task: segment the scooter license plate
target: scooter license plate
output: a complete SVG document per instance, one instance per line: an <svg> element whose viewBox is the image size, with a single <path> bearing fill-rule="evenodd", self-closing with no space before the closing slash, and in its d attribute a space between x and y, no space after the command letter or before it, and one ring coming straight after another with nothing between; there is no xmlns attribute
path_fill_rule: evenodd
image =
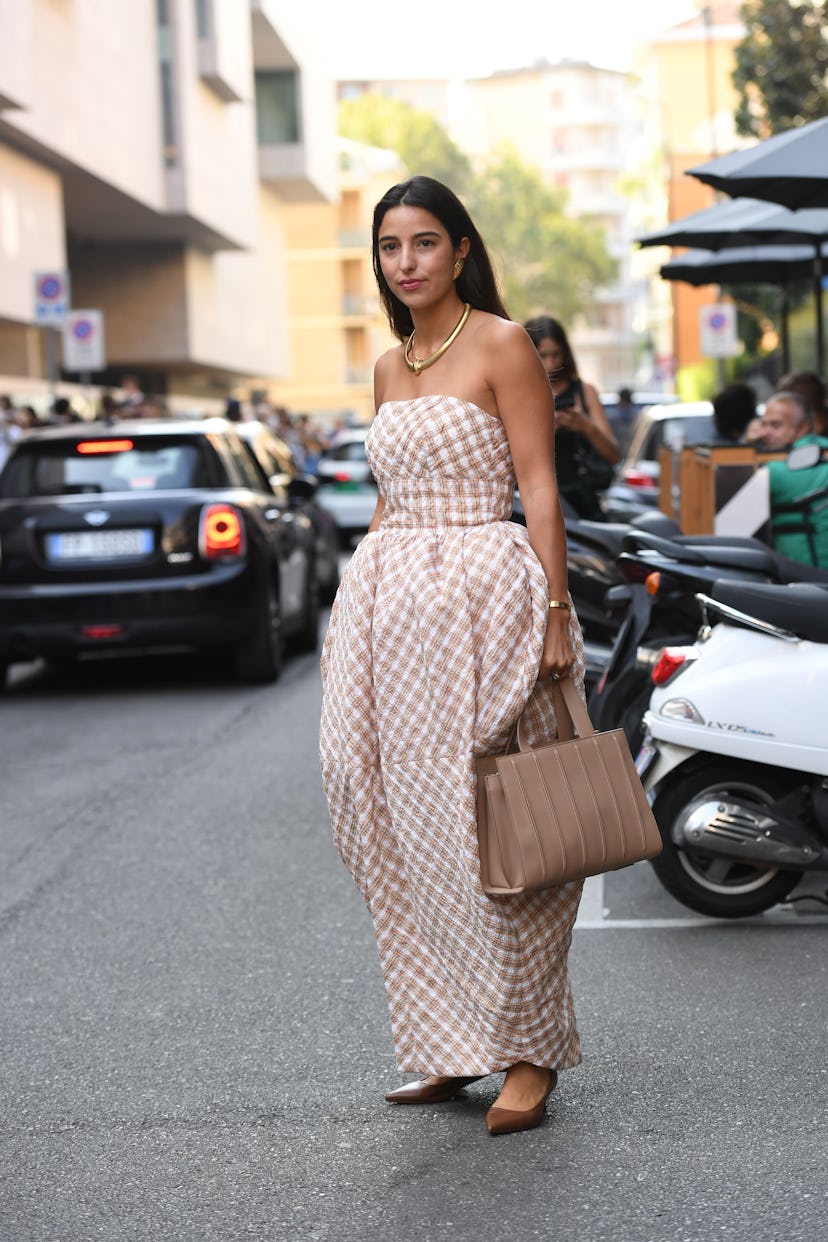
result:
<svg viewBox="0 0 828 1242"><path fill-rule="evenodd" d="M645 738L635 760L635 767L639 778L643 781L652 764L658 755L657 747L649 740Z"/></svg>

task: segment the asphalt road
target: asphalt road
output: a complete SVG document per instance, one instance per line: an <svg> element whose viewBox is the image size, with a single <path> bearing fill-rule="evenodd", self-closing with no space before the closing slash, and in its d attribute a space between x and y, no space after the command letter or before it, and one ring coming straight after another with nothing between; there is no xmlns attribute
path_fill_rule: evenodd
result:
<svg viewBox="0 0 828 1242"><path fill-rule="evenodd" d="M457 1103L423 1110L388 1107L381 1094L397 1077L370 922L332 848L315 758L320 683L315 657L301 657L272 689L239 689L197 664L174 658L87 669L69 678L22 668L2 705L2 808L0 822L0 1242L234 1242L238 1239L420 1242L555 1239L559 1242L817 1242L828 1237L828 1063L828 919L801 907L735 926L694 918L664 894L646 864L589 886L574 939L572 966L585 1061L564 1077L541 1130L492 1140L482 1122L497 1080L476 1085Z"/></svg>

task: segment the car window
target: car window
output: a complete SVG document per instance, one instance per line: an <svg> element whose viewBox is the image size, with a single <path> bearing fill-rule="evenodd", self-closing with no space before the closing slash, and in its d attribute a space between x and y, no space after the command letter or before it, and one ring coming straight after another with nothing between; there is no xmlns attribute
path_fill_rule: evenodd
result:
<svg viewBox="0 0 828 1242"><path fill-rule="evenodd" d="M324 456L326 460L335 461L366 461L366 455L364 441L345 443L335 446L330 449L325 451Z"/></svg>
<svg viewBox="0 0 828 1242"><path fill-rule="evenodd" d="M709 443L715 439L715 427L712 416L705 416L665 418L652 424L645 439L640 455L641 459L656 461L661 447L665 444L672 449L679 449L686 446L699 445Z"/></svg>
<svg viewBox="0 0 828 1242"><path fill-rule="evenodd" d="M264 450L260 448L258 457L250 444L242 438L241 443L246 456L249 460L249 465L254 473L256 481L254 485L255 490L272 491L268 475L278 473L276 469Z"/></svg>
<svg viewBox="0 0 828 1242"><path fill-rule="evenodd" d="M223 441L236 475L238 485L258 491L262 490L271 491L270 486L263 472L256 461L255 456L247 445L234 435L228 435Z"/></svg>
<svg viewBox="0 0 828 1242"><path fill-rule="evenodd" d="M204 441L183 438L179 441L143 439L116 441L91 437L88 441L30 441L20 446L9 460L0 479L0 494L4 499L48 495L91 494L120 491L145 492L172 489L186 489L216 485L217 464Z"/></svg>
<svg viewBox="0 0 828 1242"><path fill-rule="evenodd" d="M263 442L262 446L268 457L273 463L272 473L283 473L291 475L295 474L297 469L293 456L288 446L282 441L274 437L267 437Z"/></svg>

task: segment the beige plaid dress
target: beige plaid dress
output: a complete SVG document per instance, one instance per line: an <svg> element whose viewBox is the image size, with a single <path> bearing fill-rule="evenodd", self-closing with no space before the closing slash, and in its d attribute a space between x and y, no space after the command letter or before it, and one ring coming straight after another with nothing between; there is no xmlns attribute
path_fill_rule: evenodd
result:
<svg viewBox="0 0 828 1242"><path fill-rule="evenodd" d="M527 700L530 739L535 743L555 736L555 722L548 683L536 683L547 618L547 582L524 528L510 521L515 475L502 422L475 405L455 397L426 396L381 405L369 434L366 451L386 504L380 530L361 540L342 579L326 636L322 659L321 765L336 846L370 909L377 938L400 1070L459 1076L496 1072L520 1060L560 1069L578 1064L580 1055L567 970L567 955L581 890L578 882L528 897L490 898L480 887L476 831L475 756L502 750ZM572 625L579 685L583 674L583 643L574 613Z"/></svg>

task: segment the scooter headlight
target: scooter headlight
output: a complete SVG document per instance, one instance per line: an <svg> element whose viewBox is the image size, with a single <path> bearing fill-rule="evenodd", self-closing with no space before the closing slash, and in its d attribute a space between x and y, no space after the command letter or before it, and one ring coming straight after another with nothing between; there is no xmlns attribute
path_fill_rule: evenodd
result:
<svg viewBox="0 0 828 1242"><path fill-rule="evenodd" d="M684 698L673 698L666 701L659 709L659 715L670 719L687 721L699 724L704 724L704 719L692 702Z"/></svg>

